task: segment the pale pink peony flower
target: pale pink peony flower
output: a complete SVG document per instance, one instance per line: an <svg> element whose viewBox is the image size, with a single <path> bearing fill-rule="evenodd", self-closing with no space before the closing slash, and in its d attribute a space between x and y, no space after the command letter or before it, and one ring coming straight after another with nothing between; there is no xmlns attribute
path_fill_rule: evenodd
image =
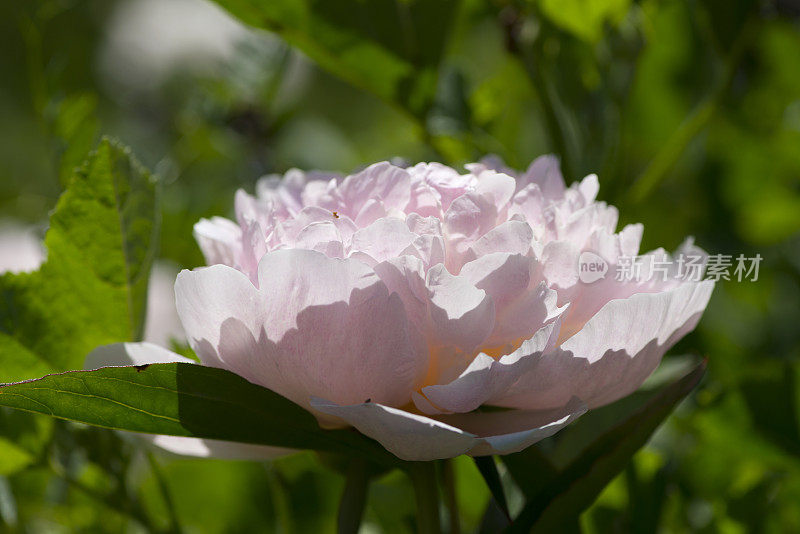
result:
<svg viewBox="0 0 800 534"><path fill-rule="evenodd" d="M190 342L203 364L227 369L284 396L312 412L324 427L353 426L404 460L419 460L516 452L558 431L588 409L612 402L636 390L659 363L666 350L696 326L714 288L711 281L690 281L672 265L665 274L628 282L614 279L617 263L638 254L642 225L630 225L617 232L617 209L595 200L599 186L594 174L566 188L555 157L541 156L521 175L492 160L467 165L467 175L435 162L403 168L382 161L348 177L294 170L259 181L255 197L239 190L235 199L236 222L221 218L199 221L194 233L210 267L180 272L175 286L178 311ZM150 345L117 347L116 362L181 361ZM607 276L591 283L580 281L579 259L584 251L598 255L609 265ZM661 249L645 255L645 267L665 264L671 258ZM706 257L689 240L679 253ZM512 410L474 411L484 404Z"/></svg>

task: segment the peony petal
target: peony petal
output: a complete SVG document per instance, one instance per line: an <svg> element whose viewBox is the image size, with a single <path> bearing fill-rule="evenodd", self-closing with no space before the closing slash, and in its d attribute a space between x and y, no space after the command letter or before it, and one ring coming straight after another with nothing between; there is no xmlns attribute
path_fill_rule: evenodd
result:
<svg viewBox="0 0 800 534"><path fill-rule="evenodd" d="M478 442L475 436L430 418L372 402L350 405L339 405L323 399L316 398L311 400L311 406L319 411L346 421L367 436L379 441L385 448L403 460L412 461L422 461L455 457L468 452Z"/></svg>
<svg viewBox="0 0 800 534"><path fill-rule="evenodd" d="M445 165L435 163L420 163L408 169L413 181L417 182L421 182L429 186L438 194L440 201L442 210L445 211L449 208L453 200L465 193L473 187L475 182L475 177L471 175L461 175L453 169Z"/></svg>
<svg viewBox="0 0 800 534"><path fill-rule="evenodd" d="M493 199L488 195L481 195L471 191L459 197L454 200L444 215L443 231L446 239L447 257L447 268L452 272L458 272L466 259L469 248L480 238L496 226L498 217L497 207Z"/></svg>
<svg viewBox="0 0 800 534"><path fill-rule="evenodd" d="M475 193L490 198L494 204L498 213L502 212L511 199L514 194L516 186L516 181L509 175L492 171L488 171L480 174L475 189Z"/></svg>
<svg viewBox="0 0 800 534"><path fill-rule="evenodd" d="M381 218L368 226L357 231L352 238L352 251L362 252L374 260L372 265L401 255L403 251L411 245L417 237L409 228L406 222L400 219L392 218Z"/></svg>
<svg viewBox="0 0 800 534"><path fill-rule="evenodd" d="M407 171L388 162L381 162L372 165L360 172L344 179L339 188L343 203L343 211L358 223L357 217L369 201L380 201L388 209L392 208L402 210L409 203L411 191L411 179Z"/></svg>
<svg viewBox="0 0 800 534"><path fill-rule="evenodd" d="M468 261L484 255L499 252L503 252L527 255L531 252L531 245L534 234L533 230L527 222L515 220L509 220L497 226L479 238L469 249L469 254L465 257Z"/></svg>
<svg viewBox="0 0 800 534"><path fill-rule="evenodd" d="M539 188L536 184L530 184L515 194L509 207L508 213L510 220L517 220L521 218L531 227L536 242L532 243L537 252L545 245L543 241L548 234L548 229L551 222L550 219L552 216L549 211L545 211L546 202Z"/></svg>
<svg viewBox="0 0 800 534"><path fill-rule="evenodd" d="M478 175L488 170L494 171L506 174L513 177L516 177L517 173L505 164L504 160L498 156L493 154L484 157L477 163L468 163L464 165L467 170L476 175Z"/></svg>
<svg viewBox="0 0 800 534"><path fill-rule="evenodd" d="M491 296L495 306L495 326L490 337L484 343L484 350L488 350L505 352L504 346L526 339L544 325L563 313L557 306L557 293L547 287L539 274L539 263L533 258L517 254L495 253L483 256L465 265L462 269L460 276Z"/></svg>
<svg viewBox="0 0 800 534"><path fill-rule="evenodd" d="M544 155L535 159L530 165L526 171L518 180L517 191L532 183L537 184L545 198L553 200L562 198L566 189L560 169L560 164L558 158L552 155Z"/></svg>
<svg viewBox="0 0 800 534"><path fill-rule="evenodd" d="M458 276L478 288L485 291L491 296L497 310L527 289L531 282L531 274L537 264L535 259L518 254L511 254L503 252L498 252L482 256L464 265Z"/></svg>
<svg viewBox="0 0 800 534"><path fill-rule="evenodd" d="M202 219L194 225L194 236L205 258L208 265L221 264L231 266L236 266L241 248L241 228L234 222L221 217L214 217L210 219Z"/></svg>
<svg viewBox="0 0 800 534"><path fill-rule="evenodd" d="M641 293L625 299L611 300L577 333L566 341L556 350L543 356L499 399L495 399L494 403L503 406L526 409L536 409L561 406L572 396L579 396L591 408L608 404L635 391L657 366L665 352L678 340L694 328L707 304L713 289L713 282L704 281L699 283L686 283L663 293Z"/></svg>
<svg viewBox="0 0 800 534"><path fill-rule="evenodd" d="M578 189L586 205L590 204L596 200L597 195L599 192L599 182L597 174L590 174L583 179L578 186Z"/></svg>
<svg viewBox="0 0 800 534"><path fill-rule="evenodd" d="M466 279L449 273L440 263L429 270L426 282L430 300L430 316L436 327L438 339L443 345L457 347L466 352L470 352L484 342L494 327L495 309L492 299L485 291L477 288Z"/></svg>
<svg viewBox="0 0 800 534"><path fill-rule="evenodd" d="M392 258L375 266L375 271L384 283L389 291L398 295L403 302L406 313L410 321L418 327L421 332L428 330L428 308L429 296L425 281L425 273L423 261L411 255L405 255L397 258Z"/></svg>
<svg viewBox="0 0 800 534"><path fill-rule="evenodd" d="M176 288L178 308L193 346L204 363L227 368L308 408L309 397L323 395L338 402L350 404L369 398L391 405L401 405L410 401L410 393L424 372L427 358L409 325L400 296L390 293L372 269L357 260L329 258L318 252L294 249L273 251L265 255L259 266L259 290L235 270L220 267L181 272Z"/></svg>
<svg viewBox="0 0 800 534"><path fill-rule="evenodd" d="M220 264L191 271L184 270L179 273L175 284L176 304L178 313L189 341L203 364L218 367L225 367L217 352L223 323L232 319L240 320L253 332L259 332L264 321L264 315L259 305L256 288L246 275L235 269Z"/></svg>
<svg viewBox="0 0 800 534"><path fill-rule="evenodd" d="M421 390L428 401L443 411L464 413L477 409L480 405L491 402L495 397L499 397L534 365L538 358L544 353L552 349L558 336L558 322L543 327L517 350L496 360L485 354L480 353L459 377L448 384L427 386ZM419 409L426 412L425 407L418 404Z"/></svg>
<svg viewBox="0 0 800 534"><path fill-rule="evenodd" d="M185 456L234 460L240 460L263 461L287 455L297 451L292 449L218 440L176 436L140 434L136 436L149 442L153 445L170 453Z"/></svg>
<svg viewBox="0 0 800 534"><path fill-rule="evenodd" d="M388 450L403 460L412 461L426 461L456 457L462 454L478 455L501 454L516 452L555 433L586 411L584 404L574 398L564 407L554 410L459 414L434 418L419 415L371 402L344 406L315 397L311 405L317 410L347 421L365 435L378 441ZM449 423L451 421L475 430L474 434Z"/></svg>
<svg viewBox="0 0 800 534"><path fill-rule="evenodd" d="M420 182L412 185L409 202L404 211L409 214L417 214L423 217L435 217L440 218L442 214L441 195L428 184Z"/></svg>
<svg viewBox="0 0 800 534"><path fill-rule="evenodd" d="M481 456L499 454L509 454L518 452L552 435L573 422L588 410L586 403L574 396L563 407L541 410L514 410L494 412L475 412L438 416L437 419L477 435L480 439L477 445L470 450L470 456Z"/></svg>
<svg viewBox="0 0 800 534"><path fill-rule="evenodd" d="M326 221L314 222L303 228L297 236L294 247L298 248L318 251L330 257L340 258L344 256L344 245L342 237L334 223L327 219Z"/></svg>

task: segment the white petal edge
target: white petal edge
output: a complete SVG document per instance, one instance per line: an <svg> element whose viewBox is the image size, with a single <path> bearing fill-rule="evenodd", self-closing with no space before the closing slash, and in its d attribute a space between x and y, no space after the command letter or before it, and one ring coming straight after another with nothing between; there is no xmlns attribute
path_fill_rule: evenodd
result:
<svg viewBox="0 0 800 534"><path fill-rule="evenodd" d="M591 409L610 403L635 391L654 370L667 350L696 326L710 298L714 285L710 280L697 283L686 283L662 293L639 293L628 298L611 300L575 334L554 351L543 355L516 383L509 387L502 398L493 400L498 405L521 409L537 409L562 405L572 396L579 396Z"/></svg>
<svg viewBox="0 0 800 534"><path fill-rule="evenodd" d="M311 398L311 405L317 410L345 420L365 435L376 440L398 457L407 461L427 461L454 457L464 454L476 456L517 452L538 441L552 435L584 413L586 405L578 399L572 399L564 408L542 411L513 411L458 414L449 416L441 416L441 420L374 403L366 403L343 406L318 398ZM448 423L455 421L464 426L474 428L475 432L470 432ZM483 436L482 430L496 431Z"/></svg>

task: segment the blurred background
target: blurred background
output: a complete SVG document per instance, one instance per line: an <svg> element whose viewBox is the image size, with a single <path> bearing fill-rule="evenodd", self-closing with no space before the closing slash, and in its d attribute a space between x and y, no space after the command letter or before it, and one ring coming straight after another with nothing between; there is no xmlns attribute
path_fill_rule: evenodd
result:
<svg viewBox="0 0 800 534"><path fill-rule="evenodd" d="M600 175L600 198L621 208L621 224L644 222L643 250L675 247L689 234L709 253L763 257L757 281L721 281L698 329L671 352L707 356L710 368L701 386L579 520L585 532L800 532L800 61L800 2L793 0L533 0L219 1L252 26L246 26L207 0L7 0L0 5L0 243L19 242L22 252L3 258L4 268L31 269L51 210L70 173L104 133L122 140L163 181L161 254L150 290L168 295L176 269L203 264L190 231L200 216L231 215L234 190L252 190L258 177L295 167L349 172L378 160L437 161L458 165L493 153L520 169L541 153L558 153L568 183L594 171ZM0 532L138 532L149 527L133 517L150 516L151 528L168 528L176 517L185 532L326 532L335 530L335 510L344 479L313 454L305 453L267 464L152 457L113 433L77 428L59 433L57 422L55 453L68 476L0 457ZM371 486L364 532L412 532L415 501L409 480L395 471ZM454 463L464 532L478 531L490 496L472 462L462 457ZM181 334L166 322L153 321L147 337L165 343ZM0 425L13 428L15 414L0 411Z"/></svg>

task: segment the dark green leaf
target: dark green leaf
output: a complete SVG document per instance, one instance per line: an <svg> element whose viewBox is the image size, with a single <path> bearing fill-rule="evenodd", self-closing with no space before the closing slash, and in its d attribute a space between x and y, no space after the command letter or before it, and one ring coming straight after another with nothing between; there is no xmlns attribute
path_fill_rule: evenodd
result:
<svg viewBox="0 0 800 534"><path fill-rule="evenodd" d="M505 494L495 461L494 456L484 456L480 457L475 457L474 460L479 470L491 492L492 496L499 507L510 523L511 518Z"/></svg>
<svg viewBox="0 0 800 534"><path fill-rule="evenodd" d="M383 464L400 462L376 443L351 430L322 431L313 416L306 410L270 390L253 384L229 371L192 364L174 363L139 366L102 368L94 371L73 371L0 387L0 405L103 427L128 431L204 438L283 447L355 454Z"/></svg>
<svg viewBox="0 0 800 534"><path fill-rule="evenodd" d="M513 532L552 532L566 519L575 518L593 502L605 486L624 469L635 452L645 445L652 434L674 408L696 385L702 377L706 366L703 362L684 377L662 388L631 414L595 437L579 456L557 472L544 473L545 483L539 485L535 494L527 494L526 505L509 530ZM536 475L532 472L521 472L520 467L524 466L514 454L505 459L510 470L523 489L532 487L524 482L526 478Z"/></svg>
<svg viewBox="0 0 800 534"><path fill-rule="evenodd" d="M798 372L793 364L787 362L776 366L762 366L759 370L744 377L740 387L755 427L765 436L791 454L800 456L800 417L797 412L800 399L798 392Z"/></svg>
<svg viewBox="0 0 800 534"><path fill-rule="evenodd" d="M141 338L149 273L157 239L156 183L153 177L134 160L128 150L109 140L104 140L83 166L73 176L67 190L58 201L45 240L49 256L38 272L17 274L7 273L0 277L0 383L42 375L42 367L59 370L81 367L83 359L89 351L98 345Z"/></svg>
<svg viewBox="0 0 800 534"><path fill-rule="evenodd" d="M256 0L215 0L222 6L248 24L275 32L302 51L331 73L406 109L417 116L423 116L432 102L436 88L437 70L459 2L455 0L424 1L420 0L375 0L365 1L343 0L276 0L267 2Z"/></svg>

